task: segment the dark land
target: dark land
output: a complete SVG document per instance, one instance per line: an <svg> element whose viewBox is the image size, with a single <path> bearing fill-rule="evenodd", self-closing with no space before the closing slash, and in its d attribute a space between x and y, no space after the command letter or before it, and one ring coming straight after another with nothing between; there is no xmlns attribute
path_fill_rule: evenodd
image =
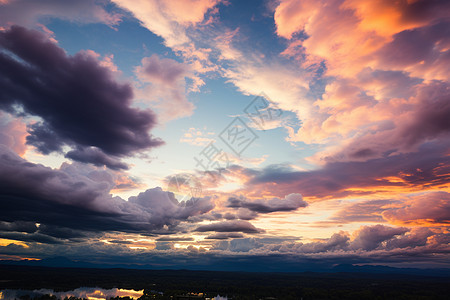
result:
<svg viewBox="0 0 450 300"><path fill-rule="evenodd" d="M86 268L62 268L35 266L0 265L0 289L22 289L31 290L43 288L52 289L56 291L67 291L82 287L117 288L141 290L145 289L148 296L141 299L176 299L175 295L190 293L203 293L207 297L213 297L218 294L234 299L344 299L449 299L450 291L450 276L427 276L404 274L392 274L357 272L345 272L323 273L308 272L296 273L268 273L174 270L143 270L114 268L110 269ZM163 291L163 295L154 295L148 291Z"/></svg>

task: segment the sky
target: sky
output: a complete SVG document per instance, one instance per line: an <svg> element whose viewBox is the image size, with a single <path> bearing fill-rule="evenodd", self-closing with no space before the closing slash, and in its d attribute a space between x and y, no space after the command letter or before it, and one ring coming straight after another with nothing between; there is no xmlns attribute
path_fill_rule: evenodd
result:
<svg viewBox="0 0 450 300"><path fill-rule="evenodd" d="M250 1L216 0L34 0L0 0L0 260L39 260L62 256L71 260L100 264L144 265L159 268L234 269L289 271L342 264L424 268L450 268L450 81L450 1L440 0L272 0Z"/></svg>

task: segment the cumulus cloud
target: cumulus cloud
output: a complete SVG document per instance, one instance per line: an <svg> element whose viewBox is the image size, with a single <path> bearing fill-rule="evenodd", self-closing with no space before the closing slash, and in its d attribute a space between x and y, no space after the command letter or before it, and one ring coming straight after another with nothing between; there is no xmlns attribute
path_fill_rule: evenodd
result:
<svg viewBox="0 0 450 300"><path fill-rule="evenodd" d="M401 235L407 232L409 230L406 228L395 228L382 225L378 224L373 226L365 226L361 228L354 233L355 237L350 246L355 249L373 250L380 246L381 243L387 240L389 240L396 236Z"/></svg>
<svg viewBox="0 0 450 300"><path fill-rule="evenodd" d="M200 254L192 245L189 249L174 248L174 241L159 241L146 249L130 249L128 244L120 243L103 243L95 239L82 243L71 243L41 244L29 241L28 248L17 244L10 244L6 246L0 246L0 254L9 255L20 255L26 257L47 258L63 253L71 259L105 264L116 263L157 265L165 268L169 267L202 268L209 266L220 270L231 266L238 261L236 268L241 271L243 266L252 270L265 270L269 268L279 270L302 270L307 266L316 270L333 266L340 263L353 264L407 263L410 265L446 265L449 248L448 244L450 240L448 233L444 230L432 230L417 228L406 231L402 228L373 226L364 226L352 233L341 231L333 234L331 237L304 243L300 242L295 243L281 238L270 239L264 238L237 238L226 241L220 241L210 244L210 251L204 251ZM411 264L411 256L414 256L414 262ZM206 242L211 243L211 239Z"/></svg>
<svg viewBox="0 0 450 300"><path fill-rule="evenodd" d="M192 206L183 207L179 205L172 193L166 192L159 188L150 189L126 200L119 197L110 196L109 192L115 185L114 176L110 176L97 172L86 172L86 165L80 170L73 166L65 164L59 169L54 169L31 163L21 158L4 146L0 146L0 220L7 223L2 223L1 230L11 231L26 226L28 231L32 231L32 226L28 222L41 224L35 232L40 235L24 236L23 239L40 238L42 234L57 238L74 238L83 236L80 231L99 233L106 231L112 231L138 233L150 233L154 231L173 231L180 222L194 216L203 214L211 210L214 206L208 197L198 199Z"/></svg>
<svg viewBox="0 0 450 300"><path fill-rule="evenodd" d="M419 227L413 227L409 232L404 235L401 235L394 239L391 239L386 242L386 248L390 250L394 249L403 248L408 248L406 247L412 248L417 247L424 246L428 243L428 238L435 235L429 228Z"/></svg>
<svg viewBox="0 0 450 300"><path fill-rule="evenodd" d="M332 251L344 250L348 250L350 243L350 238L348 233L342 231L338 233L335 233L329 238L322 241L313 242L309 243L301 243L295 244L292 248L295 252L306 253L318 253Z"/></svg>
<svg viewBox="0 0 450 300"><path fill-rule="evenodd" d="M0 109L16 114L22 114L40 117L41 121L31 124L28 129L27 143L32 145L45 154L57 151L62 152L65 145L78 148L68 156L86 162L111 164L112 168L124 168L115 161L106 159L105 155L122 156L131 154L137 151L161 145L162 141L151 136L148 132L156 123L156 116L149 110L144 111L130 107L133 95L130 85L116 82L110 70L101 66L98 61L87 52L82 52L70 57L60 48L39 32L15 26L8 30L0 32L0 45L3 50L0 54L0 62L3 66L0 72L0 96L2 100ZM88 147L96 147L95 151Z"/></svg>
<svg viewBox="0 0 450 300"><path fill-rule="evenodd" d="M218 242L213 246L212 250L230 251L233 252L248 252L251 250L259 248L263 246L263 244L256 239L254 238L243 238L239 239L234 239L230 241L222 241Z"/></svg>

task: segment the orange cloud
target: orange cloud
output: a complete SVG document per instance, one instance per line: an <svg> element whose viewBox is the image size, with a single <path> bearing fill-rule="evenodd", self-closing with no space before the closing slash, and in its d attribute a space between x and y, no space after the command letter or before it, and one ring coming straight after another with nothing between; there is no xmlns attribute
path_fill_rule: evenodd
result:
<svg viewBox="0 0 450 300"><path fill-rule="evenodd" d="M373 55L382 47L393 40L395 35L403 31L413 29L431 24L446 17L450 9L450 5L444 1L405 1L343 0L319 1L309 0L303 1L283 0L276 9L274 16L278 35L288 39L292 39L292 43L298 43L297 39L293 37L295 33L302 33L307 37L302 43L306 54L324 59L328 68L327 72L329 75L351 77L360 72L364 67L377 65L378 59Z"/></svg>
<svg viewBox="0 0 450 300"><path fill-rule="evenodd" d="M412 197L404 203L404 205L395 209L384 211L382 214L383 218L391 223L395 224L413 226L450 226L450 193L441 191L436 192L432 192Z"/></svg>

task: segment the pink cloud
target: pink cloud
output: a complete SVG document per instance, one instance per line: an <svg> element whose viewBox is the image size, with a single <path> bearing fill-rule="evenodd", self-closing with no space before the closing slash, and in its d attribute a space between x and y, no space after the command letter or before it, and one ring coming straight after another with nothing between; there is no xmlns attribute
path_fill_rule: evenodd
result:
<svg viewBox="0 0 450 300"><path fill-rule="evenodd" d="M139 98L150 104L154 103L159 112L158 116L160 121L165 122L178 118L189 116L193 113L195 107L192 103L188 101L186 94L186 78L194 78L193 73L189 66L171 59L163 58L159 58L156 54L149 57L142 58L142 65L135 68L135 73L144 86L137 89L138 97Z"/></svg>
<svg viewBox="0 0 450 300"><path fill-rule="evenodd" d="M378 224L373 226L364 226L359 229L353 233L354 238L350 246L354 249L373 250L380 246L383 241L389 240L397 236L405 234L409 230L406 228L398 228L390 227Z"/></svg>
<svg viewBox="0 0 450 300"><path fill-rule="evenodd" d="M288 40L288 46L282 55L295 58L305 67L316 65L321 61L326 65L325 74L331 76L320 99L305 109L309 112L298 116L303 120L299 130L288 127L288 141L323 144L324 151L311 158L312 163L323 163L327 161L359 161L382 157L389 154L415 152L422 143L447 137L449 127L444 115L448 114L445 101L448 97L448 73L450 46L447 17L450 10L449 1L384 1L362 0L299 1L283 0L275 9L274 16L278 35Z"/></svg>
<svg viewBox="0 0 450 300"><path fill-rule="evenodd" d="M317 137L330 138L345 138L337 146L315 154L313 158L314 162L347 161L363 161L369 159L379 158L395 154L416 152L422 144L432 141L444 140L450 133L450 122L448 118L450 107L448 100L450 96L448 84L440 82L433 82L429 84L422 84L415 86L411 83L409 89L413 96L406 100L397 98L387 98L387 100L377 101L372 98L359 104L353 102L354 108L347 110L338 104L333 107L329 97L319 101L323 108L332 113L321 123L317 121L306 122L305 126L310 126L299 130L298 134L309 132L321 132ZM401 90L401 86L408 87L404 82L395 90ZM396 85L394 80L391 85Z"/></svg>
<svg viewBox="0 0 450 300"><path fill-rule="evenodd" d="M18 155L23 156L27 150L26 141L26 137L28 133L26 129L26 124L21 121L21 119L14 119L9 115L5 113L0 112L0 143L8 147L17 153Z"/></svg>
<svg viewBox="0 0 450 300"><path fill-rule="evenodd" d="M410 30L443 20L448 14L450 7L446 1L377 1L369 0L361 1L347 0L315 1L304 1L286 0L281 2L275 10L274 16L278 34L284 38L296 40L293 35L302 31L307 37L302 44L308 55L320 57L326 61L329 75L335 75L348 77L357 74L366 66L370 66L375 62L372 54L391 41L394 35L406 30Z"/></svg>
<svg viewBox="0 0 450 300"><path fill-rule="evenodd" d="M405 201L403 206L398 208L382 212L382 217L394 224L414 225L431 226L448 226L450 223L450 194L443 191L438 191L434 192L431 192L416 196L410 197L410 199Z"/></svg>
<svg viewBox="0 0 450 300"><path fill-rule="evenodd" d="M272 165L262 169L254 169L235 166L229 169L231 173L227 177L237 176L243 183L243 188L238 191L248 197L258 197L283 196L291 193L300 192L307 200L322 199L331 199L379 194L393 195L397 194L441 188L445 188L450 179L448 148L448 142L440 141L435 141L422 144L416 152L408 153L387 155L380 158L357 161L333 161L327 162L318 169L308 171L298 170L286 165Z"/></svg>

